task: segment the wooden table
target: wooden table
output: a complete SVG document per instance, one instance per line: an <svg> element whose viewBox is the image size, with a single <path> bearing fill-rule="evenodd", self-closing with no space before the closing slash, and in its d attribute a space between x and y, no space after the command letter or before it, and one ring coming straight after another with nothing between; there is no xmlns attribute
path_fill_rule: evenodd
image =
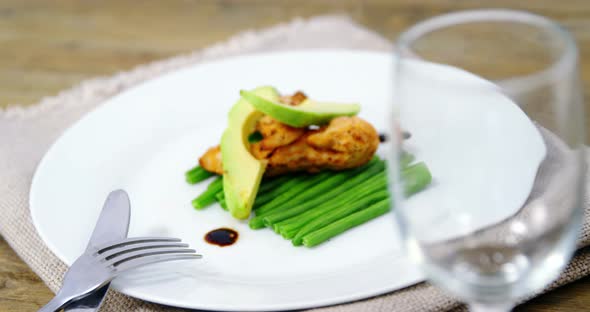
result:
<svg viewBox="0 0 590 312"><path fill-rule="evenodd" d="M359 1L338 1L332 0L310 1L265 0L137 1L106 0L100 1L48 1L2 0L0 4L0 108L14 105L27 106L32 105L44 96L52 95L85 79L128 69L140 64L204 47L245 29L265 27L300 16L309 16L343 10L352 13L358 20L391 39L404 28L427 17L455 10L488 7L504 7L530 10L557 20L570 29L578 41L581 53L581 68L587 105L590 86L590 1L583 0L561 1L547 0L525 1L492 0L488 1L416 0L365 0L361 6ZM0 311L33 311L48 301L52 294L32 271L17 257L4 240L0 239ZM590 311L590 276L579 281L540 297L517 308L517 311Z"/></svg>

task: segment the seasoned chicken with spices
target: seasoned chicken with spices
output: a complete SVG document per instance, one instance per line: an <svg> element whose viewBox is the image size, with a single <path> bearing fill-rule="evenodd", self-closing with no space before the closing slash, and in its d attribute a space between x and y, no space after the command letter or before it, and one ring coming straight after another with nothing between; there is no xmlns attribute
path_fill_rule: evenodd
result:
<svg viewBox="0 0 590 312"><path fill-rule="evenodd" d="M377 132L371 124L358 117L339 117L332 120L328 125L316 130L307 130L305 134L291 144L279 147L274 150L268 159L267 175L272 176L288 172L299 171L316 172L324 169L335 170L340 170L358 167L368 162L377 150L379 143L379 137Z"/></svg>
<svg viewBox="0 0 590 312"><path fill-rule="evenodd" d="M265 174L269 176L279 175L284 173L300 171L317 172L324 169L335 170L342 170L360 166L368 162L376 151L379 144L379 136L372 125L359 117L339 117L332 120L329 124L318 129L296 128L285 125L268 116L264 116L257 122L256 129L263 137L261 141L251 144L251 154L258 159L268 159L268 164ZM220 147L212 147L200 159L200 165L207 170L215 173L223 174Z"/></svg>

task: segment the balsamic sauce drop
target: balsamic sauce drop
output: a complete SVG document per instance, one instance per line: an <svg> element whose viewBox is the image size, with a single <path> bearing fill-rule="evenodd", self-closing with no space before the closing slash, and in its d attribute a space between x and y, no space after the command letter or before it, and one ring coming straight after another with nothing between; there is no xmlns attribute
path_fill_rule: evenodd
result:
<svg viewBox="0 0 590 312"><path fill-rule="evenodd" d="M233 244L237 241L239 235L235 230L227 228L220 228L211 231L206 234L204 238L208 243L222 247L229 246Z"/></svg>
<svg viewBox="0 0 590 312"><path fill-rule="evenodd" d="M382 144L383 143L387 141L388 141L388 135L384 133L379 133L379 140ZM404 140L407 139L411 138L411 133L407 132L408 131L403 131L402 133L402 137Z"/></svg>

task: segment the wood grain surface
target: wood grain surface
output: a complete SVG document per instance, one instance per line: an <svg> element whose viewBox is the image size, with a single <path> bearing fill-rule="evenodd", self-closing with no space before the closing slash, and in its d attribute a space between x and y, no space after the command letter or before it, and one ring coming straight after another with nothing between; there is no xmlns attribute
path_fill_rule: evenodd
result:
<svg viewBox="0 0 590 312"><path fill-rule="evenodd" d="M446 0L383 0L347 1L325 0L316 1L260 0L202 0L198 1L164 0L125 1L117 0L89 1L52 1L0 0L0 107L33 105L43 97L52 95L85 79L112 74L148 62L195 50L225 39L238 32L248 29L265 27L300 16L305 17L327 13L349 13L357 20L389 38L394 38L400 31L416 22L434 15L456 10L491 7L502 7L528 10L555 19L572 31L579 45L581 59L580 68L587 103L590 88L590 1L584 0L557 1L551 0L520 1ZM0 238L0 311L35 311L53 295L35 274L21 261L4 240ZM515 311L590 311L590 276L538 298L518 307ZM586 117L590 111L587 104Z"/></svg>

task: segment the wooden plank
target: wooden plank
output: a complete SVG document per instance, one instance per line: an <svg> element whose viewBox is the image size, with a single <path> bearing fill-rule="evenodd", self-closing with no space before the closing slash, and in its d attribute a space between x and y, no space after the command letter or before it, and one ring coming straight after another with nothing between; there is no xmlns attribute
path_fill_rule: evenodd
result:
<svg viewBox="0 0 590 312"><path fill-rule="evenodd" d="M45 285L14 252L2 237L0 237L0 311L7 312L36 311L51 299L53 295Z"/></svg>
<svg viewBox="0 0 590 312"><path fill-rule="evenodd" d="M171 0L122 1L118 0L86 1L2 0L0 4L0 108L16 105L26 106L91 77L107 75L132 68L137 65L205 47L246 29L265 27L300 16L305 17L329 13L350 13L360 22L389 38L393 38L404 29L421 20L434 15L456 10L492 7L502 7L530 10L557 20L572 31L579 44L581 60L580 66L585 90L590 90L590 1L582 0L561 1L547 0L526 1L494 0L463 1L441 0L367 0L363 1L309 0L292 1L286 0L209 0L193 1ZM27 266L17 257L4 240L0 240L0 311L33 311L48 301L52 294ZM590 277L539 297L517 309L517 311L585 311L590 305ZM586 114L590 114L590 110L587 103Z"/></svg>

